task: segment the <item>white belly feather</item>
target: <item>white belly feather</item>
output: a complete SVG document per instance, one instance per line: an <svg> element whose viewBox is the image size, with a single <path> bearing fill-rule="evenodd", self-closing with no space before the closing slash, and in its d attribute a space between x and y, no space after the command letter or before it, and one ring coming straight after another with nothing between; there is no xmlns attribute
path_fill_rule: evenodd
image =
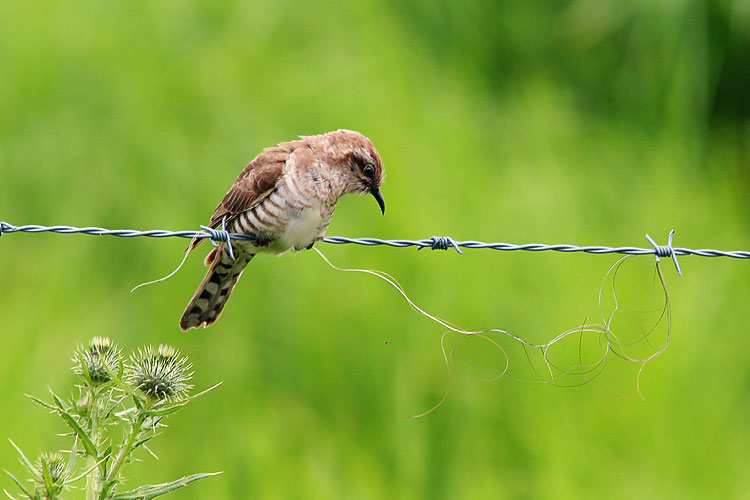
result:
<svg viewBox="0 0 750 500"><path fill-rule="evenodd" d="M233 228L238 232L256 234L267 240L266 244L256 246L251 243L245 244L249 253L269 253L280 254L292 249L299 250L306 248L312 243L324 232L332 214L330 209L324 209L323 203L315 197L302 197L298 189L291 189L290 183L285 182L265 200L260 202L249 210L241 214Z"/></svg>
<svg viewBox="0 0 750 500"><path fill-rule="evenodd" d="M299 249L305 248L317 238L321 227L322 217L320 203L316 203L310 208L300 211L296 211L290 218L285 231L280 235L281 244L288 249L292 248Z"/></svg>

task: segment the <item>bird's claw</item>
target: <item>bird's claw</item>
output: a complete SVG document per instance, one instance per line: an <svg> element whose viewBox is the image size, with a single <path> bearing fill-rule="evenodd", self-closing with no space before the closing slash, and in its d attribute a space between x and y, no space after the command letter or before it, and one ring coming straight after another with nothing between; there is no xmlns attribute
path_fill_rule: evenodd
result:
<svg viewBox="0 0 750 500"><path fill-rule="evenodd" d="M262 237L256 235L256 236L253 242L252 242L254 246L259 247L268 247L272 240L268 238Z"/></svg>

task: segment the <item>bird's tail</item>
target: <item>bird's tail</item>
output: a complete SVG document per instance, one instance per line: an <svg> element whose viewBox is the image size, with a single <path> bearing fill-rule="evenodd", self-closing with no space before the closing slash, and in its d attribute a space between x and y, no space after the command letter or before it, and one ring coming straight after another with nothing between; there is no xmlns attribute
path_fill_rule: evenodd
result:
<svg viewBox="0 0 750 500"><path fill-rule="evenodd" d="M217 320L226 304L233 289L242 272L254 255L244 253L236 255L235 260L230 257L225 242L211 251L207 256L204 262L210 268L185 310L180 320L180 326L183 331L203 325L207 327Z"/></svg>

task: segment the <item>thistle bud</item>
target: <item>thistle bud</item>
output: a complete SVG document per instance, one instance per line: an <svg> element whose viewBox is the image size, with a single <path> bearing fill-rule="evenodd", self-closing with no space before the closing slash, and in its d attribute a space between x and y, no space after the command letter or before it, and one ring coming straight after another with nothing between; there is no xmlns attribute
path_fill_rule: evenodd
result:
<svg viewBox="0 0 750 500"><path fill-rule="evenodd" d="M192 376L191 365L186 357L181 357L178 350L170 346L160 345L156 351L150 346L143 348L132 356L127 372L130 384L138 388L148 397L155 400L174 399L180 399L193 387L189 383Z"/></svg>
<svg viewBox="0 0 750 500"><path fill-rule="evenodd" d="M73 371L84 378L88 382L94 385L102 384L111 380L109 370L117 371L122 362L121 350L108 337L93 337L86 346L80 346L74 354L73 361L74 362Z"/></svg>
<svg viewBox="0 0 750 500"><path fill-rule="evenodd" d="M39 457L36 465L40 475L36 480L40 485L46 484L43 472L45 468L49 471L49 474L52 484L56 486L61 486L65 484L69 477L66 471L67 464L65 458L59 453L55 453L43 452Z"/></svg>

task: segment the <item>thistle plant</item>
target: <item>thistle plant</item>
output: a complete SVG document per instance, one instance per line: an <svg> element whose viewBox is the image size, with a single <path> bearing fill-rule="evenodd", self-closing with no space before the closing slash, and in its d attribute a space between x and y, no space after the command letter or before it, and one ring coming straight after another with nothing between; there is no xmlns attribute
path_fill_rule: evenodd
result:
<svg viewBox="0 0 750 500"><path fill-rule="evenodd" d="M80 377L76 396L66 401L51 391L52 403L33 396L29 397L60 417L71 431L64 435L72 440L70 449L64 452L42 452L36 461L31 461L15 443L10 441L20 456L20 461L31 477L25 482L6 470L19 489L21 498L36 500L65 499L72 488L85 489L85 500L148 500L183 487L195 481L219 473L198 473L162 484L146 485L120 492L125 479L123 473L127 465L136 460L135 453L139 448L154 456L147 443L164 427L162 420L219 384L197 394L189 396L192 365L173 347L161 345L156 349L149 346L136 351L127 361L120 350L109 338L95 337L86 344L79 346L73 356L73 371ZM10 492L4 491L9 498L17 500Z"/></svg>

